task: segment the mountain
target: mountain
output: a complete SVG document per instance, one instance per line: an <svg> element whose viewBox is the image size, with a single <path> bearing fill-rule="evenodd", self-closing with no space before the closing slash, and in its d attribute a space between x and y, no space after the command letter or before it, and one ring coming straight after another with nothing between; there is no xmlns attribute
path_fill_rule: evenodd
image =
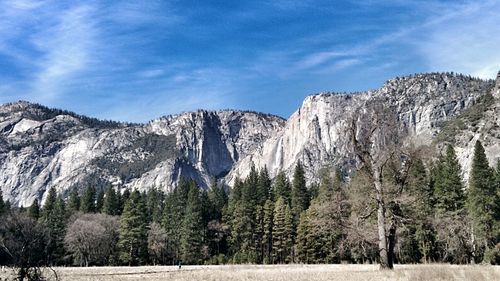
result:
<svg viewBox="0 0 500 281"><path fill-rule="evenodd" d="M65 111L48 108L26 102L18 102L0 106L0 184L5 198L16 204L27 206L36 198L42 199L49 188L55 187L58 192L66 193L73 188L83 188L90 184L103 188L111 184L117 186L144 189L155 186L167 190L181 177L194 178L201 186L206 186L211 177L221 177L228 173L235 163L260 146L264 140L277 133L282 127L285 121L280 117L252 112L232 111L206 111L202 110L159 118L146 124L125 124L108 121L101 121Z"/></svg>
<svg viewBox="0 0 500 281"><path fill-rule="evenodd" d="M98 120L25 102L0 105L0 184L5 197L15 203L26 206L36 198L43 198L45 191L52 186L62 193L91 184L101 187L111 185L141 189L159 187L168 191L181 177L190 177L205 188L211 177L221 178L231 184L237 176L246 177L252 164L258 167L267 167L272 177L282 170L289 174L299 160L305 165L307 178L314 178L321 169L341 165L347 173L357 165L353 159L348 126L354 112L362 112L367 105L377 102L396 111L401 136L406 143L439 147L444 143L453 143L457 148L457 153L467 177L475 140L482 139L492 165L500 155L500 75L496 81L479 79L451 73L430 73L397 78L387 81L380 89L357 93L324 93L308 96L298 110L287 120L268 114L238 111L206 111L202 110L159 118L146 124L129 124Z"/></svg>

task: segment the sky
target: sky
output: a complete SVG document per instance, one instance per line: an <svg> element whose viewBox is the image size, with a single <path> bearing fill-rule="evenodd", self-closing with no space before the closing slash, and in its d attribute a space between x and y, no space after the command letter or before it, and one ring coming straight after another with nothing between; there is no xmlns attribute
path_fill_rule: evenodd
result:
<svg viewBox="0 0 500 281"><path fill-rule="evenodd" d="M483 78L493 78L500 69L500 1L377 0L315 1L304 0L204 1L126 1L0 0L0 103L25 100L104 119L135 122L146 122L160 116L199 109L240 109L267 112L287 118L300 106L305 96L324 91L345 92L377 89L388 79L415 73L441 71L451 71Z"/></svg>

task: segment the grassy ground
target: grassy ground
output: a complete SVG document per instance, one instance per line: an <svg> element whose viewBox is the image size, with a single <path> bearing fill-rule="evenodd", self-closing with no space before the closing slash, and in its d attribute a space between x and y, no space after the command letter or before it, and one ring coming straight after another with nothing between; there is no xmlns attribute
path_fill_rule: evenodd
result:
<svg viewBox="0 0 500 281"><path fill-rule="evenodd" d="M419 281L438 280L442 281L455 280L479 281L486 280L500 280L500 267L486 266L423 265L406 265L396 266L395 271L379 271L377 266L373 265L287 265L273 266L240 265L236 266L183 266L181 270L176 267L110 267L88 268L55 268L60 280L88 281L93 280L139 280L143 281L164 280L180 280L184 281L199 280L236 280L240 281L247 280L270 280L277 281L282 280L286 281L305 280L338 280L345 281L352 280L356 281L367 280L373 281L386 280L412 280ZM0 280L11 279L13 271L9 269L0 274ZM55 280L52 271L45 271L49 280Z"/></svg>

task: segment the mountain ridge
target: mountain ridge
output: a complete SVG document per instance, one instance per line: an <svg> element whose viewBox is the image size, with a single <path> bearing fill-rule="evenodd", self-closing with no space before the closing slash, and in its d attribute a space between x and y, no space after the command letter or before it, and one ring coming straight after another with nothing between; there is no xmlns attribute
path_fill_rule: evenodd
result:
<svg viewBox="0 0 500 281"><path fill-rule="evenodd" d="M348 173L355 165L350 158L351 148L345 131L350 114L370 102L379 101L397 110L401 128L405 131L406 137L419 144L428 144L435 140L444 127L443 123L452 120L481 101L481 97L492 93L494 105L498 104L499 81L478 79L466 75L450 73L429 73L404 76L388 80L379 89L354 93L342 93L324 92L307 96L300 107L287 119L270 114L238 110L199 110L163 116L144 123L129 123L101 120L58 109L53 109L24 101L0 105L0 184L5 197L16 204L27 206L36 198L43 199L47 188L54 187L61 193L93 183L100 188L112 185L124 188L148 189L154 186L169 191L181 177L193 178L203 187L207 186L211 177L217 177L230 184L239 176L245 177L253 163L259 168L267 166L272 177L282 170L289 174L299 159L305 166L307 175L310 180L325 166L342 166ZM465 141L467 132L458 131L458 154L467 174L468 153L471 141ZM481 116L483 126L500 126L494 107L492 112ZM490 138L491 145L485 148L492 156L500 147L500 140L495 136ZM487 132L478 136L474 134L473 139L487 138ZM38 111L47 118L36 118Z"/></svg>

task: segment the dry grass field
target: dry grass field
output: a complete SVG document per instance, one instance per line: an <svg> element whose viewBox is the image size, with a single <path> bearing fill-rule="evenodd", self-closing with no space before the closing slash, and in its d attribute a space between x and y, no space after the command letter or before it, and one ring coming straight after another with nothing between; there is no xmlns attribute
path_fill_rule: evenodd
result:
<svg viewBox="0 0 500 281"><path fill-rule="evenodd" d="M251 280L271 280L275 281L316 280L326 281L339 280L345 281L352 280L356 281L407 280L423 281L434 280L440 280L444 281L453 280L479 281L488 280L500 280L500 267L486 266L424 265L397 265L394 271L379 271L377 266L373 265L291 265L269 266L246 265L226 266L183 266L181 270L176 267L109 267L87 268L55 268L60 280L90 281L95 280L139 280L143 281L170 280L191 281L196 280L219 281L234 280L238 281ZM7 270L0 274L0 280L12 279L12 270ZM47 280L55 280L53 273L46 271Z"/></svg>

